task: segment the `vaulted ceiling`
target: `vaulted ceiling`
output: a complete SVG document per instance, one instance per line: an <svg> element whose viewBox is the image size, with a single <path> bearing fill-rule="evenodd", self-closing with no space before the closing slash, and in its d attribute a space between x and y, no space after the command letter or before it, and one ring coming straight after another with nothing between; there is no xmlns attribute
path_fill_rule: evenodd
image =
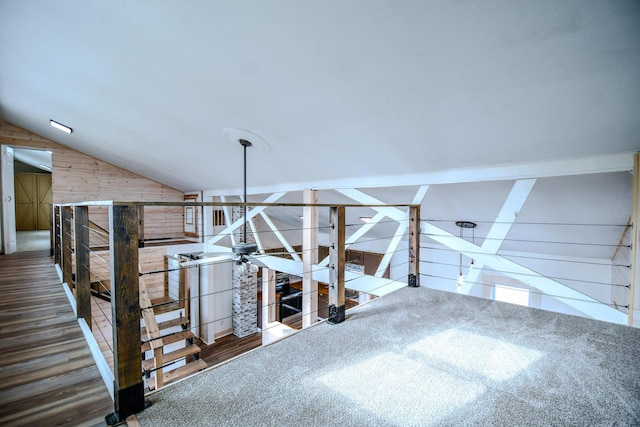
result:
<svg viewBox="0 0 640 427"><path fill-rule="evenodd" d="M242 178L241 148L234 139L243 135L255 141L258 149L249 156L249 183L266 187L301 182L299 188L321 185L325 188L363 181L390 184L397 175L434 173L442 170L567 159L640 150L640 3L633 1L576 2L570 1L409 1L356 0L311 2L291 1L204 1L173 2L2 0L0 4L0 118L73 148L184 191L238 189ZM50 118L68 125L75 131L69 136L48 126Z"/></svg>

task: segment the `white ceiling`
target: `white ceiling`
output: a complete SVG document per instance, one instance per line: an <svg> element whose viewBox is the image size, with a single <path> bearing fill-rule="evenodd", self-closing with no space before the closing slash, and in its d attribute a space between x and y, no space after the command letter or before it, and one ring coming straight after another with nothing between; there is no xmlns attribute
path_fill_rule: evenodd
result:
<svg viewBox="0 0 640 427"><path fill-rule="evenodd" d="M471 1L457 0L232 1L193 0L186 2L154 1L0 0L0 118L70 147L184 191L204 190L206 195L237 195L242 189L242 149L236 137L245 135L257 145L248 152L250 201L263 201L263 194L282 189L295 190L281 200L300 202L302 188L358 188L388 203L409 203L420 185L432 184L422 202L422 216L457 236L456 219L477 221L476 242L481 244L518 177L539 178L501 250L610 259L625 227L579 227L574 224L627 224L631 208L631 177L615 155L640 151L640 2L617 0L594 2L558 0ZM285 228L300 225L299 211L290 209L273 216ZM352 201L336 192L323 191L320 203ZM381 225L368 238L394 234L395 223ZM48 126L50 118L74 128L70 136ZM557 242L582 242L583 236L598 245L562 245ZM359 216L372 210L355 211L349 221L357 225ZM362 249L385 251L369 242ZM574 223L565 229L549 223ZM562 177L578 170L584 175Z"/></svg>
<svg viewBox="0 0 640 427"><path fill-rule="evenodd" d="M0 114L4 120L56 141L184 191L238 189L242 179L241 146L221 135L224 128L243 128L264 138L271 150L250 154L248 182L267 186L293 182L329 183L470 167L582 157L640 150L640 1L423 1L354 0L311 2L294 1L112 1L104 2L29 0L0 0ZM71 126L75 131L69 136L49 127L49 118Z"/></svg>

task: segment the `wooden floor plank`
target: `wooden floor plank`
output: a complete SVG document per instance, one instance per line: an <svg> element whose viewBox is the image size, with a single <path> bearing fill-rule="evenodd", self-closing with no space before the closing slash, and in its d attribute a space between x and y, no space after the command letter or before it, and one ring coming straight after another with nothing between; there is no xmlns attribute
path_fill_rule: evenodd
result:
<svg viewBox="0 0 640 427"><path fill-rule="evenodd" d="M27 426L71 425L76 426L105 425L105 416L113 411L113 403L103 382L52 262L47 250L0 256L0 425Z"/></svg>

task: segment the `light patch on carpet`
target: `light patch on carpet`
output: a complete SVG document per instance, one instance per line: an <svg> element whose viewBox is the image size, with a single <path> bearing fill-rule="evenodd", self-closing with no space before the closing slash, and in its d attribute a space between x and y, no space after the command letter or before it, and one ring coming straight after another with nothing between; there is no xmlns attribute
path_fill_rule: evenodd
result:
<svg viewBox="0 0 640 427"><path fill-rule="evenodd" d="M395 425L424 425L425 420L435 420L445 417L475 399L485 391L485 387L481 384L456 377L412 358L391 352L386 352L356 364L333 371L319 378L318 382L349 399L356 405Z"/></svg>
<svg viewBox="0 0 640 427"><path fill-rule="evenodd" d="M409 350L417 352L425 356L445 362L462 369L476 373L495 381L501 381L508 380L526 369L534 362L541 358L544 354L538 351L530 349L501 340L454 328L447 330L426 338L408 346Z"/></svg>

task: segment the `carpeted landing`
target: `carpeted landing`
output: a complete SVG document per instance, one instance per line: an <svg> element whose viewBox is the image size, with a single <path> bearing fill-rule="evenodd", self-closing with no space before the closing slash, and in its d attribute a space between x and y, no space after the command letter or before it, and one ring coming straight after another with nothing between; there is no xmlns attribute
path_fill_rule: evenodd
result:
<svg viewBox="0 0 640 427"><path fill-rule="evenodd" d="M258 349L232 361L150 395L148 408L137 416L142 426L448 426L473 425L528 426L571 425L578 426L615 425L640 425L640 330L617 325L423 288L405 288L350 311L346 321L340 325L318 324L275 344Z"/></svg>

